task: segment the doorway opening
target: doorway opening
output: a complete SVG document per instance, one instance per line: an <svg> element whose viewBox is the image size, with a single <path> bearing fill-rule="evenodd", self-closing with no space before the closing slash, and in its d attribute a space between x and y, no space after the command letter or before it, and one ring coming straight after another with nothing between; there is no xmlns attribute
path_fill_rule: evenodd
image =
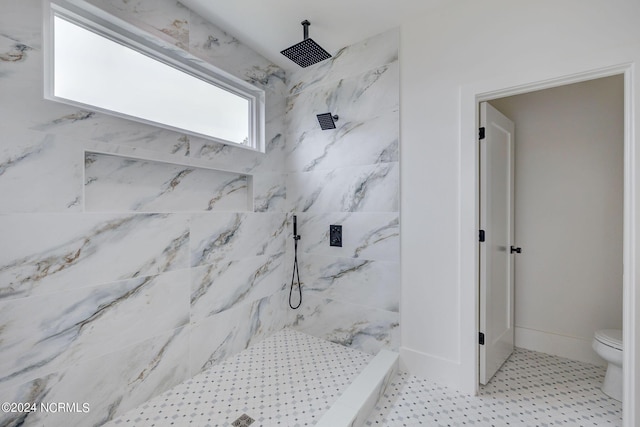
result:
<svg viewBox="0 0 640 427"><path fill-rule="evenodd" d="M480 229L492 218L486 242L480 244L480 272L492 268L485 255L491 247L502 249L496 256L505 268L505 281L512 278L512 295L493 292L496 303L490 308L493 313L502 313L497 325L487 324L490 329L502 328L501 335L511 327L511 344L523 348L592 364L607 366L590 348L595 332L602 329L622 329L622 243L623 213L624 111L623 76L618 75L482 102L481 111L493 121L486 131L488 137L481 140L480 171ZM484 153L489 143L509 150L513 145L512 158L501 158L489 166L490 173L481 164L493 160ZM515 140L503 137L505 125L496 128L495 120L508 118L516 122ZM511 199L510 216L506 218L507 209L494 209L489 219L483 218L488 204L486 198L499 204ZM480 285L480 328L488 341L491 334L483 329L483 305L486 287ZM484 176L492 177L493 194L486 193ZM483 349L481 345L480 383L483 384ZM501 365L512 350L500 348L508 354L492 363ZM495 240L505 240L498 247Z"/></svg>
<svg viewBox="0 0 640 427"><path fill-rule="evenodd" d="M482 102L487 101L509 116L517 98L535 97L548 90L567 91L573 86L616 81L620 89L618 115L619 125L616 151L608 157L617 157L617 166L604 168L615 175L616 186L611 191L611 185L597 180L596 167L579 155L573 155L569 152L546 150L538 151L537 158L529 157L529 171L533 176L545 155L566 167L559 172L571 181L585 184L582 189L564 195L564 201L591 203L595 206L578 208L588 213L601 215L615 206L615 225L609 230L586 226L576 235L570 234L586 222L585 215L566 214L573 222L558 229L553 216L552 201L529 201L530 205L517 198L520 190L516 190L516 224L519 217L527 220L528 235L516 226L515 240L503 248L509 253L509 246L522 247L522 255L512 255L516 260L516 283L525 282L515 288L514 345L569 359L598 364L603 364L590 347L594 329L624 328L633 318L632 302L626 299L623 311L623 293L632 286L628 273L623 279L622 260L626 260L625 269L632 263L628 241L630 203L628 186L631 182L629 148L632 142L628 126L631 108L628 102L628 68L618 67L519 88L474 94L478 111ZM568 192L567 188L549 168L542 170L543 182L538 182L537 193L544 193L545 188L556 195ZM533 286L544 282L544 273L560 273L555 287ZM556 240L544 241L545 234L531 227L531 218L540 222L537 226L551 233ZM593 263L577 256L592 249L596 255L598 248L602 250ZM589 194L596 185L607 197L614 196L614 203ZM480 349L476 353L475 377L477 391L481 369L479 365ZM476 335L482 332L479 307L475 321ZM481 206L480 191L476 189L476 214L480 215ZM478 244L476 277L481 277L480 249ZM520 261L526 255L539 260L528 264ZM595 181L585 180L581 172L591 172ZM551 108L538 105L538 113L550 113ZM478 288L476 296L476 308L483 297ZM594 159L602 158L603 152L589 153ZM567 117L569 125L579 128L580 124ZM582 267L573 269L573 276L567 273L576 263ZM549 129L538 127L538 133L542 134ZM595 267L608 272L593 273ZM587 119L596 122L604 119L600 117ZM615 245L615 251L603 248ZM624 375L626 382L630 382L630 375ZM548 327L556 321L556 329ZM477 160L483 154L478 149ZM521 166L523 157L515 164ZM478 173L476 185L481 181ZM518 118L515 123L518 130Z"/></svg>

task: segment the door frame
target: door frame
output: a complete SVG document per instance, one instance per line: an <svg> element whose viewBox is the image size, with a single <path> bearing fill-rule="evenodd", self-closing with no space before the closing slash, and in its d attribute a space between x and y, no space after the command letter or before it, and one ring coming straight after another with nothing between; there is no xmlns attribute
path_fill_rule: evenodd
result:
<svg viewBox="0 0 640 427"><path fill-rule="evenodd" d="M638 242L636 238L640 199L636 197L638 190L635 181L640 174L638 170L640 141L636 143L634 133L634 96L633 85L634 77L633 61L583 70L558 76L544 76L523 82L511 77L475 83L460 88L460 104L459 175L460 179L459 220L459 279L461 308L460 315L461 332L460 358L462 389L479 391L479 350L478 345L479 323L479 250L478 246L479 184L478 166L479 156L478 131L479 125L479 103L484 101L616 75L623 75L624 81L624 192L623 245L623 339L625 346L623 357L624 380L623 391L623 426L635 427L636 413L635 405L640 397L636 368L637 350L635 321L638 317L636 285L637 281L635 253Z"/></svg>

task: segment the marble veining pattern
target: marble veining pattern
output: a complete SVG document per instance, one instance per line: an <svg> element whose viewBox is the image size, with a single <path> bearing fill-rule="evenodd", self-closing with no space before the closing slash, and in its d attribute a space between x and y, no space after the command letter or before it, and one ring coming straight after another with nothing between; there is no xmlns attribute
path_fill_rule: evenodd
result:
<svg viewBox="0 0 640 427"><path fill-rule="evenodd" d="M349 257L367 260L376 260L392 262L399 262L399 235L399 215L395 212L382 212L378 213L370 212L338 213L306 213L298 214L300 233L303 237L300 241L300 250L306 254L321 255L344 258ZM342 247L332 247L328 245L329 229L330 224L343 225L343 236Z"/></svg>
<svg viewBox="0 0 640 427"><path fill-rule="evenodd" d="M73 402L88 403L90 410L86 412L59 412L55 413L31 412L26 414L10 413L0 413L0 425L17 426L17 425L63 427L83 427L89 425L100 425L181 382L189 377L188 362L188 335L185 327L182 327L125 348L96 358L85 360L70 367L41 377L28 382L18 387L0 390L0 397L2 401L46 403L53 402Z"/></svg>
<svg viewBox="0 0 640 427"><path fill-rule="evenodd" d="M314 86L324 84L328 81L333 81L359 74L364 70L368 70L398 61L398 50L400 33L399 29L393 29L343 48L335 52L331 52L333 56L330 60L321 63L316 66L298 70L292 73L289 79L289 92L293 94L306 90L313 89Z"/></svg>
<svg viewBox="0 0 640 427"><path fill-rule="evenodd" d="M254 212L283 212L287 210L286 191L286 175L282 174L255 174L253 181L254 203Z"/></svg>
<svg viewBox="0 0 640 427"><path fill-rule="evenodd" d="M45 418L34 413L21 420L2 413L1 424L69 426L100 425L194 374L233 355L290 323L299 329L372 353L383 347L397 347L399 332L391 277L397 265L398 243L397 31L337 51L332 60L294 78L174 0L93 0L167 36L171 43L243 79L266 91L266 153L257 153L102 114L42 100L41 0L25 0L0 4L0 80L3 99L17 99L3 116L14 139L1 153L0 194L13 192L13 178L24 188L47 179L47 185L3 211L0 234L12 243L0 250L0 305L9 308L0 314L2 355L0 365L12 377L0 385L0 393L5 401L90 401L91 414L60 414ZM190 181L198 171L156 175L139 162L114 164L82 179L83 151L100 142L109 152L130 151L161 153L170 162L188 158L208 167L254 175L254 213L246 212L248 183L234 182L221 193L232 198L245 190L244 207L215 205L230 212L194 212L209 208L199 198L206 179ZM304 255L320 254L314 265L306 257L308 277L319 282L311 285L300 312L286 310L288 289L282 290L283 278L290 275L290 228L284 212L301 212ZM340 129L332 135L316 130L315 114L328 107L341 114ZM335 220L345 225L345 247L331 252L326 242L326 227ZM375 288L377 295L352 304L359 294ZM34 332L30 339L20 340L16 331L21 327ZM185 184L196 193L170 199ZM150 187L142 189L129 184L153 177ZM383 262L391 262L377 283L372 279L384 269ZM96 171L100 161L87 164L87 172ZM118 196L128 200L117 205Z"/></svg>
<svg viewBox="0 0 640 427"><path fill-rule="evenodd" d="M258 56L254 51L239 42L236 38L198 16L192 16L192 25L190 35L190 50L196 55L207 60L225 70L260 88L282 94L286 90L284 70L276 66L266 59Z"/></svg>
<svg viewBox="0 0 640 427"><path fill-rule="evenodd" d="M9 68L3 67L3 62L16 62L16 58L20 61L24 60L34 52L41 49L41 30L42 22L40 14L41 3L37 0L25 0L18 2L4 1L2 5L2 14L0 14L0 50L6 58L0 59L0 69L4 70ZM8 53L13 50L14 54Z"/></svg>
<svg viewBox="0 0 640 427"><path fill-rule="evenodd" d="M45 373L128 346L133 342L139 342L149 335L154 336L185 325L189 322L189 303L187 290L189 275L186 269L157 276L151 276L37 297L0 302L0 351L3 355L0 365L0 388L16 385L38 377ZM31 318L18 324L11 321L27 310L32 313Z"/></svg>
<svg viewBox="0 0 640 427"><path fill-rule="evenodd" d="M275 255L246 258L235 261L226 260L202 267L192 269L191 300L191 312L192 320L197 320L229 309L238 304L255 301L281 290L283 286L283 252Z"/></svg>
<svg viewBox="0 0 640 427"><path fill-rule="evenodd" d="M375 165L344 168L327 171L317 171L294 174L290 174L287 179L287 196L290 201L292 210L302 212L396 212L399 207L399 172L397 162Z"/></svg>
<svg viewBox="0 0 640 427"><path fill-rule="evenodd" d="M283 310L287 303L288 292L282 291L249 304L239 304L227 310L193 323L190 335L190 365L192 373L199 372L212 366L243 350L286 326L287 322L287 311ZM225 328L218 327L226 324Z"/></svg>
<svg viewBox="0 0 640 427"><path fill-rule="evenodd" d="M191 266L193 267L250 257L266 255L274 255L285 251L284 233L287 227L286 216L280 213L212 213L210 214L197 214L192 217L191 228Z"/></svg>
<svg viewBox="0 0 640 427"><path fill-rule="evenodd" d="M131 18L132 17L141 24L146 25L165 34L175 40L175 44L187 50L189 43L189 24L190 10L175 0L90 0L96 5L107 10L116 12L122 16Z"/></svg>
<svg viewBox="0 0 640 427"><path fill-rule="evenodd" d="M395 262L368 260L357 258L340 258L314 255L302 257L300 264L300 274L305 294L315 295L319 297L372 307L399 313L400 282L399 263Z"/></svg>
<svg viewBox="0 0 640 427"><path fill-rule="evenodd" d="M360 350L370 354L375 354L382 348L397 350L400 344L399 327L399 313L328 299L319 298L312 295L305 295L302 307L290 314L289 327L327 340L336 343Z"/></svg>
<svg viewBox="0 0 640 427"><path fill-rule="evenodd" d="M340 116L337 125L349 122L367 122L382 114L392 114L397 115L399 102L399 67L397 63L382 66L382 67L367 71L355 77L327 83L289 97L287 101L287 111L294 114L287 114L286 124L288 134L294 136L308 130L317 128L316 114L329 111Z"/></svg>
<svg viewBox="0 0 640 427"><path fill-rule="evenodd" d="M185 218L174 214L139 214L135 215L101 214L72 214L55 216L37 216L4 215L0 224L0 235L16 243L12 246L4 245L0 250L0 299L9 299L49 293L168 271L187 267L188 245L188 230ZM39 239L21 239L21 235L37 235Z"/></svg>
<svg viewBox="0 0 640 427"><path fill-rule="evenodd" d="M3 136L3 143L0 149L0 193L3 197L1 213L34 212L79 212L82 206L82 188L79 184L82 178L81 145L77 140L62 140L56 136L28 130L15 126L4 126L0 126L0 132ZM47 179L34 181L34 176L45 174Z"/></svg>
<svg viewBox="0 0 640 427"><path fill-rule="evenodd" d="M303 306L288 317L290 327L339 343L372 353L382 348L396 349L399 345L399 148L399 71L398 55L399 31L395 29L339 50L332 59L303 70L294 71L290 76L285 125L287 130L285 167L287 172L286 187L289 210L298 215L298 225L301 236L299 258L303 285ZM334 130L321 131L315 114L329 112L340 115ZM329 228L331 224L343 225L342 247L329 247Z"/></svg>
<svg viewBox="0 0 640 427"><path fill-rule="evenodd" d="M85 206L88 211L107 212L111 211L124 212L169 212L192 211L213 211L217 210L232 211L248 209L248 176L207 169L168 164L95 153L85 153Z"/></svg>
<svg viewBox="0 0 640 427"><path fill-rule="evenodd" d="M191 376L204 366L232 355L284 326L287 312L280 278L285 249L279 233L285 221L286 195L284 178L286 85L284 72L242 44L211 46L207 58L215 58L215 64L266 91L266 153L258 153L42 99L42 1L0 2L0 91L5 102L1 132L6 142L0 150L0 193L6 202L1 210L0 233L7 244L0 248L0 381L1 401L88 402L92 406L89 414L26 415L0 414L0 425L97 426ZM213 267L223 282L194 299L194 317L190 317L192 280L190 238L193 230L199 242L208 242L206 214L213 196L200 203L203 188L211 193L210 177L192 178L208 168L234 171L236 176L256 172L265 176L255 193L256 205L266 216L247 218L228 248L215 247L196 269ZM89 0L162 37L177 54L212 28L175 0ZM194 165L191 172L180 169L174 174L157 174L153 162L124 164L95 161L88 164L84 181L85 152L99 145L98 152L140 155L162 162ZM211 208L243 216L250 207L249 181L231 182ZM213 296L214 315L202 304ZM243 205L223 205L235 196ZM147 178L148 188L135 187ZM232 263L225 271L224 262Z"/></svg>
<svg viewBox="0 0 640 427"><path fill-rule="evenodd" d="M362 121L352 120L347 117L344 122L338 121L336 131L322 131L319 127L309 129L296 135L290 135L293 141L291 150L287 154L286 165L289 170L305 172L338 168L396 162L399 160L398 145L398 129L399 117L397 112L383 112L379 115Z"/></svg>

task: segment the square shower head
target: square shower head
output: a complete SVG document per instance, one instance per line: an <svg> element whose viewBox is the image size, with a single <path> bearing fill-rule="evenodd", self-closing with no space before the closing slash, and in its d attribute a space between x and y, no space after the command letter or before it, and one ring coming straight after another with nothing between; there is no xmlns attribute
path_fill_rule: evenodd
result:
<svg viewBox="0 0 640 427"><path fill-rule="evenodd" d="M317 114L317 118L322 130L335 129L336 127L335 123L338 119L338 115L333 115L329 112L330 113Z"/></svg>
<svg viewBox="0 0 640 427"><path fill-rule="evenodd" d="M300 66L304 68L329 58L331 58L330 54L320 46L311 38L306 38L306 39L286 49L281 51L282 54Z"/></svg>

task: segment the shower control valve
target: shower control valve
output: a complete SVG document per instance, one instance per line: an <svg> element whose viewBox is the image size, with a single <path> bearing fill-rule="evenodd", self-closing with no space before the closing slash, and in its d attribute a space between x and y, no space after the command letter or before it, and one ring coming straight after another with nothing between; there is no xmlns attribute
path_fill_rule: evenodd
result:
<svg viewBox="0 0 640 427"><path fill-rule="evenodd" d="M342 226L340 225L330 225L329 234L329 240L330 246L342 247Z"/></svg>

